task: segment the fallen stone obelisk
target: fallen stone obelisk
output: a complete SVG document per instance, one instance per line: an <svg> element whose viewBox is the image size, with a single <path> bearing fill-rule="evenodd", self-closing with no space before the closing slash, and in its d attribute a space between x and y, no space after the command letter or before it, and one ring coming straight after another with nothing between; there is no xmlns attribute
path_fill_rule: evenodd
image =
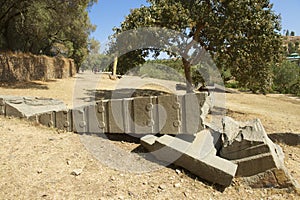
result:
<svg viewBox="0 0 300 200"><path fill-rule="evenodd" d="M252 187L290 187L299 188L297 182L293 180L284 165L284 155L282 149L269 139L259 119L247 122L237 122L228 117L224 117L222 121L223 127L205 123L206 117L212 107L211 99L204 93L181 95L167 95L155 97L143 97L97 101L93 104L71 109L67 109L65 104L58 100L44 98L0 96L0 115L24 118L35 121L45 126L81 133L100 133L151 134L142 137L141 144L147 149L159 160L164 161L169 164L173 163L186 169L205 180L224 186L229 186L234 176L243 177ZM158 134L164 135L159 137L153 135Z"/></svg>
<svg viewBox="0 0 300 200"><path fill-rule="evenodd" d="M145 147L159 160L164 161L168 163L173 163L186 169L203 179L226 187L230 185L232 180L235 175L237 169L237 165L225 159L216 156L216 151L214 147L213 142L207 144L203 143L201 144L202 140L195 139L193 143L190 143L179 138L174 137L167 135L161 137L157 137L152 135L147 135L141 139L141 144ZM201 135L208 135L207 137L215 138L212 136L208 136L211 134L209 130L205 130L199 133L201 138Z"/></svg>

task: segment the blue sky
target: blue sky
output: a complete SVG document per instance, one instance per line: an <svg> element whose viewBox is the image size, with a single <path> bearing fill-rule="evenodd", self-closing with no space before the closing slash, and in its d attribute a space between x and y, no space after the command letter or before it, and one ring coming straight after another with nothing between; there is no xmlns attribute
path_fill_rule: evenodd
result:
<svg viewBox="0 0 300 200"><path fill-rule="evenodd" d="M97 26L97 30L91 35L94 37L102 44L104 44L107 42L109 35L113 34L112 27L118 27L124 19L124 17L130 13L130 9L139 7L142 5L147 5L146 0L99 0L98 3L93 6L90 13L91 22ZM273 9L276 13L281 14L282 20L282 31L287 29L290 31L295 31L296 35L300 35L300 0L270 0L274 5Z"/></svg>

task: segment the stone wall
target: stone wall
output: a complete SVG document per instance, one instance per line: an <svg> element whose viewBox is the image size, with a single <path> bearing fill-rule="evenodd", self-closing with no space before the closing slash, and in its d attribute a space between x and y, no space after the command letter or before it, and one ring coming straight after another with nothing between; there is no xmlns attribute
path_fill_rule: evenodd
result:
<svg viewBox="0 0 300 200"><path fill-rule="evenodd" d="M63 78L72 77L76 72L76 68L73 60L61 57L49 57L41 55L41 56L29 54L17 53L16 54L10 53L0 53L0 81L9 82L39 80L61 79Z"/></svg>

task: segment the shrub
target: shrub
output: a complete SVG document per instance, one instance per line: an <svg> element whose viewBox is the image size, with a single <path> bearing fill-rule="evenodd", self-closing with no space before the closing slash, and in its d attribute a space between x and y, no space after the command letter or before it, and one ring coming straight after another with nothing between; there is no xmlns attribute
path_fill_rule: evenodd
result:
<svg viewBox="0 0 300 200"><path fill-rule="evenodd" d="M300 95L300 67L296 64L288 61L284 61L281 65L274 66L273 69L274 77L273 86L273 90L277 91L281 93L289 93L293 94Z"/></svg>

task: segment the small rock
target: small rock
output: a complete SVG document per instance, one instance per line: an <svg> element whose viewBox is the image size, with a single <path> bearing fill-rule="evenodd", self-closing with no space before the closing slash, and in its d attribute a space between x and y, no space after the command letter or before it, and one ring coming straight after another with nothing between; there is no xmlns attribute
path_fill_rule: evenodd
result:
<svg viewBox="0 0 300 200"><path fill-rule="evenodd" d="M184 196L187 197L188 197L188 193L187 192L183 192Z"/></svg>
<svg viewBox="0 0 300 200"><path fill-rule="evenodd" d="M180 173L182 172L178 169L175 170L178 175L182 174Z"/></svg>
<svg viewBox="0 0 300 200"><path fill-rule="evenodd" d="M130 191L128 191L128 195L130 196L134 196L134 193Z"/></svg>
<svg viewBox="0 0 300 200"><path fill-rule="evenodd" d="M160 184L158 188L162 190L165 190L167 188L166 185L162 184L161 186Z"/></svg>
<svg viewBox="0 0 300 200"><path fill-rule="evenodd" d="M125 199L124 196L120 196L117 198L121 200Z"/></svg>
<svg viewBox="0 0 300 200"><path fill-rule="evenodd" d="M174 184L175 189L176 188L178 188L182 185L179 183L178 183Z"/></svg>
<svg viewBox="0 0 300 200"><path fill-rule="evenodd" d="M71 175L78 176L82 173L83 170L81 169L76 169L72 171Z"/></svg>
<svg viewBox="0 0 300 200"><path fill-rule="evenodd" d="M67 160L67 165L71 165L71 161Z"/></svg>
<svg viewBox="0 0 300 200"><path fill-rule="evenodd" d="M110 176L110 181L114 181L115 179L115 177L113 175L111 178Z"/></svg>

